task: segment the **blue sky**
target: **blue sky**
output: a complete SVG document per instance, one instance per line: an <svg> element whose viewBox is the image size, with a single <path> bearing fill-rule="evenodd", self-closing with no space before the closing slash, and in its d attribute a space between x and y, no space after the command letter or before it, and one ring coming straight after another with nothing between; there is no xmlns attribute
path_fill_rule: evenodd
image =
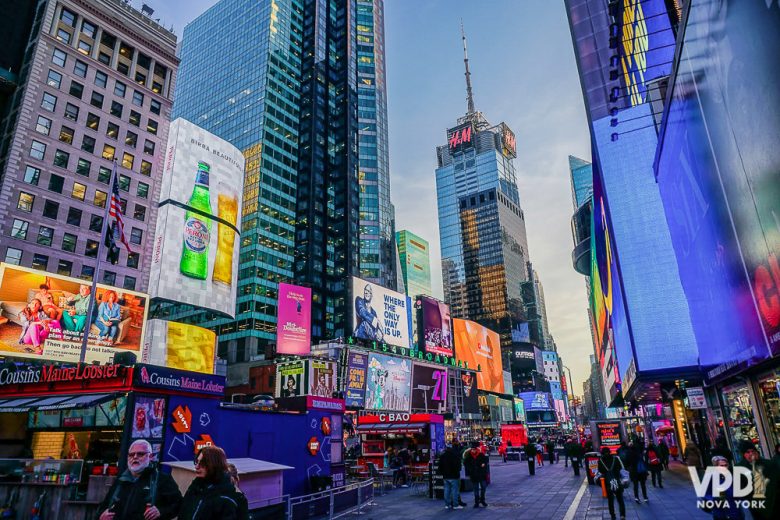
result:
<svg viewBox="0 0 780 520"><path fill-rule="evenodd" d="M590 160L590 145L582 97L563 0L385 0L385 26L390 147L391 197L396 207L397 229L409 229L431 242L434 293L441 296L441 279L435 190L436 146L446 142L446 130L467 110L460 26L462 18L467 35L475 103L491 123L506 122L516 133L518 157L515 161L522 206L525 213L531 259L544 285L550 329L566 365L571 369L577 394L582 394L582 383L589 375L588 355L592 353L584 278L572 269L570 219L573 212L568 167L569 153ZM173 25L180 38L187 23L217 0L171 0L152 4L165 27Z"/></svg>

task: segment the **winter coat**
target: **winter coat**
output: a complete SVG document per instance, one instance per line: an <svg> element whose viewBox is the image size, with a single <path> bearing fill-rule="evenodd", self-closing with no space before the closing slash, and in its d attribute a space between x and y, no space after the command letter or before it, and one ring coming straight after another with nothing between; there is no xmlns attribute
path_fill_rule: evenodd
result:
<svg viewBox="0 0 780 520"><path fill-rule="evenodd" d="M184 495L178 520L238 520L238 504L235 497L236 491L227 474L224 474L217 483L209 483L199 477L195 478Z"/></svg>
<svg viewBox="0 0 780 520"><path fill-rule="evenodd" d="M685 449L684 453L684 457L686 465L697 468L702 468L702 455L700 450L693 444L688 444Z"/></svg>
<svg viewBox="0 0 780 520"><path fill-rule="evenodd" d="M161 472L155 467L147 467L136 480L127 469L114 483L98 508L96 517L98 517L106 510L113 507L115 515L113 520L143 520L146 505L153 500L161 515L161 520L168 520L177 516L182 500L182 496L176 483L170 475Z"/></svg>
<svg viewBox="0 0 780 520"><path fill-rule="evenodd" d="M468 453L464 460L466 473L470 478L472 482L479 482L487 480L489 471L489 460L487 456L480 452L475 458L471 453Z"/></svg>
<svg viewBox="0 0 780 520"><path fill-rule="evenodd" d="M459 479L462 465L460 456L456 450L452 448L447 448L442 454L439 460L438 469L439 472L445 480Z"/></svg>

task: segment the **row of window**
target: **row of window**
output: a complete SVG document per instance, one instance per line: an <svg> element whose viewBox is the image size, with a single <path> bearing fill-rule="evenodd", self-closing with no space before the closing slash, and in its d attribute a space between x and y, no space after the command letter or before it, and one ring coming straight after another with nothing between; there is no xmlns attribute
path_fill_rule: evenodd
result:
<svg viewBox="0 0 780 520"><path fill-rule="evenodd" d="M16 248L8 247L6 251L5 262L14 265L21 265L22 255L22 251ZM48 271L49 256L44 254L34 253L31 268ZM73 262L61 259L58 262L56 273L65 276L72 276ZM85 280L91 281L94 275L94 267L82 264L81 273L78 277ZM110 271L104 271L102 283L113 286L117 286L117 274ZM135 290L137 279L132 276L126 275L123 280L122 287L129 290Z"/></svg>

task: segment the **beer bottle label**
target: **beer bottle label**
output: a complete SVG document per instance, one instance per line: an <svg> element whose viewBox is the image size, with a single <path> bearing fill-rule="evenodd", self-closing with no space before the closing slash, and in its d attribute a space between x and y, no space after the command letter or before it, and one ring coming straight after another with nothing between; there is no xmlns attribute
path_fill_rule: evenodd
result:
<svg viewBox="0 0 780 520"><path fill-rule="evenodd" d="M202 220L194 217L189 217L186 222L184 229L184 242L188 250L197 253L201 253L206 251L209 245L210 235L208 228Z"/></svg>

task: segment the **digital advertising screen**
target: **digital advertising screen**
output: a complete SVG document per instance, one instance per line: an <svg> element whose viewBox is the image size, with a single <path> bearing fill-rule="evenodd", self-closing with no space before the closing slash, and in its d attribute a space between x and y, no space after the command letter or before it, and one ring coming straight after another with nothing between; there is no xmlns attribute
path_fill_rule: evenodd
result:
<svg viewBox="0 0 780 520"><path fill-rule="evenodd" d="M458 376L460 379L459 387L462 392L463 404L463 413L474 414L479 414L480 412L479 402L478 398L477 379L476 373L472 371L458 370Z"/></svg>
<svg viewBox="0 0 780 520"><path fill-rule="evenodd" d="M523 402L525 411L554 410L553 403L550 393L544 392L522 392L517 395Z"/></svg>
<svg viewBox="0 0 780 520"><path fill-rule="evenodd" d="M347 366L345 390L345 405L349 407L363 407L365 399L367 376L368 355L360 352L350 351L347 358Z"/></svg>
<svg viewBox="0 0 780 520"><path fill-rule="evenodd" d="M477 369L477 385L480 390L504 393L503 371L500 338L497 333L475 322L469 320L453 319L455 338L455 351L457 359L468 363L468 368Z"/></svg>
<svg viewBox="0 0 780 520"><path fill-rule="evenodd" d="M279 283L278 294L278 309L276 354L305 355L311 353L311 289L284 283Z"/></svg>
<svg viewBox="0 0 780 520"><path fill-rule="evenodd" d="M411 305L410 300L407 296L353 276L351 283L353 303L353 336L359 339L407 348L411 347Z"/></svg>
<svg viewBox="0 0 780 520"><path fill-rule="evenodd" d="M334 362L313 359L308 361L309 369L309 390L308 395L323 397L333 397L336 387L336 363Z"/></svg>
<svg viewBox="0 0 780 520"><path fill-rule="evenodd" d="M0 325L0 355L63 362L79 362L92 285L82 280L31 269L0 263L0 317L7 318ZM144 338L148 305L148 295L101 284L97 284L97 299L92 322L89 329L85 362L109 363L118 352L132 352L140 361L144 356Z"/></svg>
<svg viewBox="0 0 780 520"><path fill-rule="evenodd" d="M216 335L213 331L198 326L177 322L153 319L147 322L146 345L144 363L184 370L213 374L216 354Z"/></svg>
<svg viewBox="0 0 780 520"><path fill-rule="evenodd" d="M277 365L276 370L276 397L284 398L302 396L306 393L305 383L306 385L305 362L302 360Z"/></svg>
<svg viewBox="0 0 780 520"><path fill-rule="evenodd" d="M620 422L614 421L616 422L597 422L596 427L600 448L607 447L614 454L616 453L622 441L621 426Z"/></svg>
<svg viewBox="0 0 780 520"><path fill-rule="evenodd" d="M430 297L422 296L417 299L420 305L422 317L422 335L424 351L428 353L437 354L452 357L454 353L452 327L450 313L450 307L446 304Z"/></svg>
<svg viewBox="0 0 780 520"><path fill-rule="evenodd" d="M425 413L435 413L439 414L444 413L447 409L448 388L447 369L445 368L414 363L412 382L412 395L411 406L413 411L419 411Z"/></svg>
<svg viewBox="0 0 780 520"><path fill-rule="evenodd" d="M244 157L236 147L184 119L179 118L171 123L161 184L158 215L152 256L149 288L152 298L192 305L233 317L235 312L237 273L240 238Z"/></svg>
<svg viewBox="0 0 780 520"><path fill-rule="evenodd" d="M365 408L371 410L410 411L412 366L410 360L398 357L369 353Z"/></svg>

